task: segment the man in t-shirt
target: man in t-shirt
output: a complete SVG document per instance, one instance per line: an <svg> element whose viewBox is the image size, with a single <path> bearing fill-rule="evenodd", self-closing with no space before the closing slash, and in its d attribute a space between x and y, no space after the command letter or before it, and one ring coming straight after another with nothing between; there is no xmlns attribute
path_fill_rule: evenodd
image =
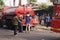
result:
<svg viewBox="0 0 60 40"><path fill-rule="evenodd" d="M26 32L27 30L30 31L30 15L31 14L27 13L26 18Z"/></svg>

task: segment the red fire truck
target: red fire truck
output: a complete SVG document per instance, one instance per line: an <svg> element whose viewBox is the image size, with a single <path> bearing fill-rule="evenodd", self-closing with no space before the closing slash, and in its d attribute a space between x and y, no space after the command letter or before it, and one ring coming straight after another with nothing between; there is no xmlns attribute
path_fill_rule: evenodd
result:
<svg viewBox="0 0 60 40"><path fill-rule="evenodd" d="M54 18L51 22L52 30L55 32L60 32L60 0L55 0L53 1L54 7L54 13L53 14Z"/></svg>
<svg viewBox="0 0 60 40"><path fill-rule="evenodd" d="M15 14L15 9L18 7L11 7L5 6L3 7L2 8L2 16L3 14L2 19L2 23L4 28L8 28L11 29L12 23L11 25L11 20L14 14Z"/></svg>
<svg viewBox="0 0 60 40"><path fill-rule="evenodd" d="M2 10L3 18L2 16L3 22L3 27L5 27L11 29L12 28L12 24L11 20L12 20L14 14L16 14L19 18L20 13L24 14L22 15L25 16L28 11L32 17L34 15L34 11L31 7L27 6L28 7L24 6L20 6L18 7L3 7ZM25 24L25 20L24 19L22 23Z"/></svg>

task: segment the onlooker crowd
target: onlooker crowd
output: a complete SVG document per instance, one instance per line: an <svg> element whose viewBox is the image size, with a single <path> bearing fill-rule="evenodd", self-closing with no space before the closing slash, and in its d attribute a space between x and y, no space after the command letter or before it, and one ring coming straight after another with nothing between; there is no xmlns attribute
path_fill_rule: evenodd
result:
<svg viewBox="0 0 60 40"><path fill-rule="evenodd" d="M48 27L49 25L50 27L51 18L49 14L44 14L40 16L40 25Z"/></svg>

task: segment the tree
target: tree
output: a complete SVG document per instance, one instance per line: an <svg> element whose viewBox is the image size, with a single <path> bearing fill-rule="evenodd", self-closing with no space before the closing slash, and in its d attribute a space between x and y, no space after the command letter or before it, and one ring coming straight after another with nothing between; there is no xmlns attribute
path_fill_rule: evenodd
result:
<svg viewBox="0 0 60 40"><path fill-rule="evenodd" d="M0 0L0 5L3 6L4 4L3 0Z"/></svg>
<svg viewBox="0 0 60 40"><path fill-rule="evenodd" d="M36 0L29 0L32 2L36 2Z"/></svg>
<svg viewBox="0 0 60 40"><path fill-rule="evenodd" d="M43 3L42 3L38 5L39 7L39 9L48 9L49 7L47 4Z"/></svg>
<svg viewBox="0 0 60 40"><path fill-rule="evenodd" d="M52 2L55 0L50 0Z"/></svg>
<svg viewBox="0 0 60 40"><path fill-rule="evenodd" d="M37 1L35 0L27 0L30 2L28 3L35 2Z"/></svg>

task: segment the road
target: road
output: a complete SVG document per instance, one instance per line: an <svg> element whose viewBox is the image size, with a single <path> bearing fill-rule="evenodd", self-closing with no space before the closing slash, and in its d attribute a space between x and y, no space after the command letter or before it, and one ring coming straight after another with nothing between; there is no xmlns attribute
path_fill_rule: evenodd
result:
<svg viewBox="0 0 60 40"><path fill-rule="evenodd" d="M60 33L56 33L49 30L44 30L40 29L37 31L31 31L30 33L26 32L28 33L23 32L25 33L18 33L16 37L15 35L14 37L13 32L14 31L5 29L0 29L0 40L60 40Z"/></svg>
<svg viewBox="0 0 60 40"><path fill-rule="evenodd" d="M56 33L48 30L43 30L41 29L37 31L25 32L27 33L23 32L25 33L18 33L16 37L15 35L14 37L13 32L14 31L5 29L0 29L0 40L60 40L60 33Z"/></svg>

